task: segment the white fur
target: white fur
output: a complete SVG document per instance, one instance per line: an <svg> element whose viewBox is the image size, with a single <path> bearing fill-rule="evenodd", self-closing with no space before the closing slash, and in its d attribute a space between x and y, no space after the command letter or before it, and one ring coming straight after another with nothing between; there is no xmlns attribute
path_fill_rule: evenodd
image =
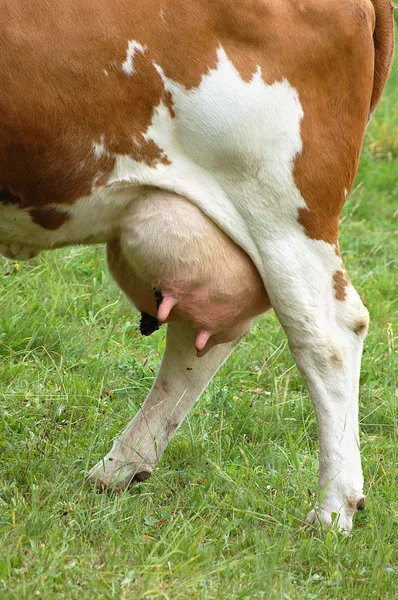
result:
<svg viewBox="0 0 398 600"><path fill-rule="evenodd" d="M145 54L146 47L142 45L138 42L134 40L130 40L128 43L128 47L126 55L126 59L122 65L122 69L126 74L130 76L134 75L135 71L134 63L134 59L137 53Z"/></svg>
<svg viewBox="0 0 398 600"><path fill-rule="evenodd" d="M112 189L104 188L94 188L89 196L80 199L72 205L45 205L68 214L72 217L56 230L47 230L32 221L30 214L27 210L21 210L11 206L0 206L0 252L9 258L20 260L27 260L44 249L51 249L73 244L87 244L104 243L114 238L120 227L124 212L138 194L142 192L141 187L134 190L122 184L115 184ZM31 248L33 255L28 256ZM25 243L29 239L29 246ZM24 249L29 248L28 253Z"/></svg>

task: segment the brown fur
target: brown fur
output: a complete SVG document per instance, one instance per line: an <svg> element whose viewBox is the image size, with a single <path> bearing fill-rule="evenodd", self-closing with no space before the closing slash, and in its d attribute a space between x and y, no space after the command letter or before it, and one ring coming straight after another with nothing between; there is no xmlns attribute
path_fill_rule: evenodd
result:
<svg viewBox="0 0 398 600"><path fill-rule="evenodd" d="M21 202L21 208L36 208L51 204L73 203L90 192L94 183L105 182L114 164L113 153L125 154L154 167L160 162L167 163L169 159L154 142L143 137L151 121L154 108L163 100L173 116L172 98L165 90L153 62L160 65L168 77L191 89L199 85L204 74L217 65L216 49L221 44L243 78L249 82L259 64L268 85L286 78L298 91L305 115L302 124L303 152L295 161L294 178L309 208L299 211L298 219L310 237L336 243L339 215L344 202L344 189L350 189L355 175L369 108L373 109L379 98L389 70L393 49L393 22L390 0L358 0L334 2L327 0L191 0L112 0L59 0L55 3L44 0L3 0L0 32L3 48L0 66L0 185L7 183ZM130 39L135 39L147 49L135 56L135 77L128 77L121 69ZM103 139L109 154L97 160L92 151L92 143ZM52 227L62 222L56 217Z"/></svg>
<svg viewBox="0 0 398 600"><path fill-rule="evenodd" d="M365 318L361 319L360 319L355 323L354 327L354 331L356 335L360 336L366 333L369 324L369 320Z"/></svg>
<svg viewBox="0 0 398 600"><path fill-rule="evenodd" d="M44 207L40 208L34 208L29 211L32 218L33 222L39 224L45 229L52 230L56 230L63 224L71 218L69 214L58 209L53 207Z"/></svg>
<svg viewBox="0 0 398 600"><path fill-rule="evenodd" d="M340 301L344 301L346 298L346 289L349 284L349 280L346 273L342 270L337 270L333 278L334 282L335 298Z"/></svg>

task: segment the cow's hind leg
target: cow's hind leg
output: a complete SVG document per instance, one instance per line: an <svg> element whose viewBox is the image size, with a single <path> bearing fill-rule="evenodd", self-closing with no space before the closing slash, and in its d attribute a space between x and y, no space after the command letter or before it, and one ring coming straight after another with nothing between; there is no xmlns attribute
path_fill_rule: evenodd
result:
<svg viewBox="0 0 398 600"><path fill-rule="evenodd" d="M168 325L165 350L158 375L148 396L140 409L120 437L116 439L110 452L90 471L89 480L104 488L124 489L133 480L143 480L149 477L171 439L209 382L235 346L235 342L218 345L210 350L205 356L199 359L196 355L195 344L196 331L181 323L173 323ZM121 278L120 265L128 266L119 255L118 244L108 248L108 263L117 281ZM128 295L129 277L125 272L123 289Z"/></svg>
<svg viewBox="0 0 398 600"><path fill-rule="evenodd" d="M278 240L268 239L263 248L265 282L274 308L287 334L291 352L306 383L314 406L319 430L320 452L320 468L318 494L319 501L306 520L310 523L319 521L326 525L331 525L334 513L340 530L350 531L352 525L352 519L356 509L364 507L363 484L360 456L358 430L358 383L363 340L368 329L368 312L347 277L334 245L322 241L312 240L296 229Z"/></svg>

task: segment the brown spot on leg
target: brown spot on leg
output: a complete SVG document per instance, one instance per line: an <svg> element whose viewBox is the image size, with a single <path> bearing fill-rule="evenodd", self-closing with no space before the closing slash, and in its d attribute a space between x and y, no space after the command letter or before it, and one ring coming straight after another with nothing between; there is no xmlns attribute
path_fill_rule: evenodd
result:
<svg viewBox="0 0 398 600"><path fill-rule="evenodd" d="M348 278L344 270L339 270L335 272L333 278L334 282L335 298L340 301L344 301L346 298L346 287L348 286L349 282Z"/></svg>
<svg viewBox="0 0 398 600"><path fill-rule="evenodd" d="M337 368L342 368L343 366L343 359L341 354L339 350L335 349L331 351L330 358L332 364Z"/></svg>
<svg viewBox="0 0 398 600"><path fill-rule="evenodd" d="M33 222L48 230L55 230L62 226L63 224L71 218L69 214L65 212L53 207L46 207L42 208L35 208L30 210L29 212L32 218Z"/></svg>
<svg viewBox="0 0 398 600"><path fill-rule="evenodd" d="M356 335L360 336L366 333L368 326L368 319L364 318L360 318L355 324L353 329Z"/></svg>

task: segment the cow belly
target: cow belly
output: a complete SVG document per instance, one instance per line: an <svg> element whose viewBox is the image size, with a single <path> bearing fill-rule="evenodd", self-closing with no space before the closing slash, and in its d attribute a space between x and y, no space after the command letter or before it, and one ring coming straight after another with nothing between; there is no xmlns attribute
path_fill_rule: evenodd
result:
<svg viewBox="0 0 398 600"><path fill-rule="evenodd" d="M147 313L161 322L182 321L189 323L197 332L196 345L198 355L202 357L213 345L238 339L249 330L253 317L267 310L271 306L261 278L248 255L229 238L192 203L173 193L160 192L149 192L131 205L121 226L120 242L109 261L111 270L117 281L141 312Z"/></svg>
<svg viewBox="0 0 398 600"><path fill-rule="evenodd" d="M22 207L2 204L0 199L0 253L9 258L17 260L27 260L35 256L42 250L58 248L70 245L106 243L118 237L124 214L134 200L142 194L143 187L138 184L131 183L127 185L116 182L111 185L95 188L90 195L80 198L72 205L52 204L41 206Z"/></svg>

